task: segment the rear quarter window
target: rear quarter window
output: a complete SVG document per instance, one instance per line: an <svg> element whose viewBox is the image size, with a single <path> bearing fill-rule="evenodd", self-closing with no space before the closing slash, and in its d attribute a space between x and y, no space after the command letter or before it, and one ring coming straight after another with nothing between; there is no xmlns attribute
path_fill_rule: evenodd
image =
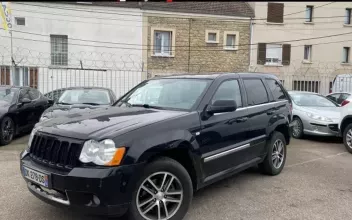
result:
<svg viewBox="0 0 352 220"><path fill-rule="evenodd" d="M288 100L288 98L283 91L281 86L280 85L276 80L272 79L266 79L266 81L269 87L270 91L271 91L275 101Z"/></svg>

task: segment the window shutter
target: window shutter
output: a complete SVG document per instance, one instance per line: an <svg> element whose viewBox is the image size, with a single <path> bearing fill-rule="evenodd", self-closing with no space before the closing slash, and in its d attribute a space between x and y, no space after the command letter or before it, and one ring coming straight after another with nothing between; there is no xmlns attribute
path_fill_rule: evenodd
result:
<svg viewBox="0 0 352 220"><path fill-rule="evenodd" d="M264 65L266 60L266 44L264 43L258 43L257 58L257 64Z"/></svg>
<svg viewBox="0 0 352 220"><path fill-rule="evenodd" d="M37 89L38 87L38 68L30 68L30 87L35 88Z"/></svg>
<svg viewBox="0 0 352 220"><path fill-rule="evenodd" d="M1 85L10 85L10 67L6 66L0 66L1 80Z"/></svg>
<svg viewBox="0 0 352 220"><path fill-rule="evenodd" d="M282 64L285 65L290 65L290 61L291 49L291 45L289 44L285 44L283 45L282 56Z"/></svg>
<svg viewBox="0 0 352 220"><path fill-rule="evenodd" d="M268 3L267 16L267 22L279 23L283 23L284 8L284 4L282 3Z"/></svg>

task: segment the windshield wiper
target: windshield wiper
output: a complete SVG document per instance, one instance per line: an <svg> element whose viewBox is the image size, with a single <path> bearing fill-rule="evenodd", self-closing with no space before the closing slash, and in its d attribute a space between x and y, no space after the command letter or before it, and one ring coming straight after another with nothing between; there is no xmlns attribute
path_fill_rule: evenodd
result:
<svg viewBox="0 0 352 220"><path fill-rule="evenodd" d="M164 109L162 107L150 105L148 104L132 104L131 107L142 107L147 108L160 109Z"/></svg>
<svg viewBox="0 0 352 220"><path fill-rule="evenodd" d="M86 103L82 103L80 104L92 105L96 105L94 106L99 105L101 104L96 103L84 102Z"/></svg>
<svg viewBox="0 0 352 220"><path fill-rule="evenodd" d="M64 102L57 102L57 104L68 105L72 105L72 104Z"/></svg>

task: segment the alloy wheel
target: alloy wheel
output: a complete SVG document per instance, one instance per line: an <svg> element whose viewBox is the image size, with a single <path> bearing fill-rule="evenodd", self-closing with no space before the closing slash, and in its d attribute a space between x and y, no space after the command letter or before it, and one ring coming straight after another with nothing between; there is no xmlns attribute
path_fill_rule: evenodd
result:
<svg viewBox="0 0 352 220"><path fill-rule="evenodd" d="M6 118L6 120L5 118L2 124L3 128L2 126L2 134L4 141L8 142L12 140L14 132L14 125L11 119L10 118Z"/></svg>
<svg viewBox="0 0 352 220"><path fill-rule="evenodd" d="M297 121L299 120L294 120L293 122L292 133L294 137L298 137L301 131L301 127L299 122Z"/></svg>
<svg viewBox="0 0 352 220"><path fill-rule="evenodd" d="M183 199L183 190L182 185L178 178L174 175L168 172L158 172L154 173L145 179L139 188L137 194L136 204L140 215L145 219L150 220L167 220L171 218L176 214L180 207L182 203Z"/></svg>
<svg viewBox="0 0 352 220"><path fill-rule="evenodd" d="M349 129L346 134L346 142L348 147L352 149L352 129Z"/></svg>
<svg viewBox="0 0 352 220"><path fill-rule="evenodd" d="M273 166L277 169L279 169L283 163L284 159L284 142L283 144L282 140L279 139L275 141L273 148L272 156L272 160Z"/></svg>

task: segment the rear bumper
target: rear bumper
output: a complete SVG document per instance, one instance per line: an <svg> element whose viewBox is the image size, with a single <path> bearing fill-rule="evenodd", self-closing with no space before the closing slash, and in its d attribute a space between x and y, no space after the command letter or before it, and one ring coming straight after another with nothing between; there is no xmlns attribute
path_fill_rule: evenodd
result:
<svg viewBox="0 0 352 220"><path fill-rule="evenodd" d="M84 213L97 215L122 216L128 209L132 197L132 193L135 188L135 184L138 179L139 173L142 169L143 164L115 167L104 168L100 167L88 168L75 168L68 172L54 170L43 166L32 161L28 155L22 155L21 162L21 172L23 166L48 175L50 184L48 188L42 187L38 184L31 181L24 177L22 171L21 173L27 184L29 191L34 195L43 201L49 204L60 207L67 208Z"/></svg>

